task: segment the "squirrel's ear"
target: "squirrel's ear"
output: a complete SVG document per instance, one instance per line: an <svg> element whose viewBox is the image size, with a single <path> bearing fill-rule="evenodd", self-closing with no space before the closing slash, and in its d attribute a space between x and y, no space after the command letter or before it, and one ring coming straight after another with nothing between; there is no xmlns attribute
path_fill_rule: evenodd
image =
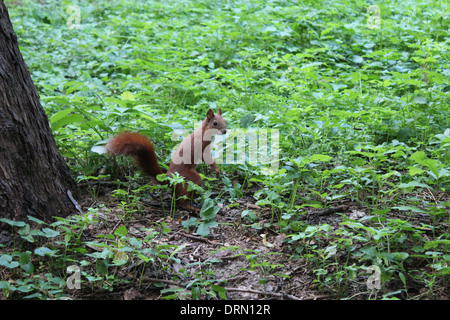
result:
<svg viewBox="0 0 450 320"><path fill-rule="evenodd" d="M212 110L213 109L209 109L207 112L207 117L208 121L215 116L214 115L214 114Z"/></svg>
<svg viewBox="0 0 450 320"><path fill-rule="evenodd" d="M221 115L222 113L220 106L218 110L218 115Z"/></svg>

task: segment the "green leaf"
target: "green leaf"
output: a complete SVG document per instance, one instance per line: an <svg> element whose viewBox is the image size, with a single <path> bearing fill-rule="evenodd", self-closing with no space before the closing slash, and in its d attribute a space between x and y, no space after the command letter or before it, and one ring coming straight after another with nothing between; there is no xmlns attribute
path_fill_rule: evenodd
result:
<svg viewBox="0 0 450 320"><path fill-rule="evenodd" d="M355 56L352 56L352 61L355 63L360 64L364 62L364 60L361 56L357 55L353 55Z"/></svg>
<svg viewBox="0 0 450 320"><path fill-rule="evenodd" d="M60 235L60 232L49 228L43 228L42 231L43 232L42 235L48 238L52 238L56 237Z"/></svg>
<svg viewBox="0 0 450 320"><path fill-rule="evenodd" d="M333 88L334 91L338 91L343 88L345 88L348 86L345 84L340 84L330 83L330 84ZM320 126L319 126L319 127L323 128Z"/></svg>
<svg viewBox="0 0 450 320"><path fill-rule="evenodd" d="M396 260L402 261L408 258L409 256L409 254L405 252L393 252L392 254Z"/></svg>
<svg viewBox="0 0 450 320"><path fill-rule="evenodd" d="M327 259L335 255L337 251L337 245L331 245L333 246L329 246L325 249L324 253L326 253L325 258L323 259Z"/></svg>
<svg viewBox="0 0 450 320"><path fill-rule="evenodd" d="M193 227L197 226L198 222L197 218L193 217L192 217L188 219L183 221L182 224L183 228L188 229L191 227Z"/></svg>
<svg viewBox="0 0 450 320"><path fill-rule="evenodd" d="M418 95L414 97L414 102L417 104L427 104L428 102L427 98L426 97L421 95Z"/></svg>
<svg viewBox="0 0 450 320"><path fill-rule="evenodd" d="M143 244L142 240L134 237L130 238L129 241L130 245L131 245L136 248L142 248Z"/></svg>
<svg viewBox="0 0 450 320"><path fill-rule="evenodd" d="M106 146L95 146L91 147L90 151L94 153L101 154L107 154L108 152L108 150L104 147Z"/></svg>
<svg viewBox="0 0 450 320"><path fill-rule="evenodd" d="M254 123L255 118L253 114L248 114L241 118L240 122L240 126L243 128L247 128L252 125L253 121Z"/></svg>
<svg viewBox="0 0 450 320"><path fill-rule="evenodd" d="M123 225L121 226L114 231L114 234L117 236L122 237L127 235L127 229L125 225Z"/></svg>
<svg viewBox="0 0 450 320"><path fill-rule="evenodd" d="M328 162L329 161L332 159L334 159L330 156L319 154L315 154L311 156L310 159L311 162L316 161Z"/></svg>
<svg viewBox="0 0 450 320"><path fill-rule="evenodd" d="M424 151L418 151L414 153L409 157L417 163L428 168L433 172L436 177L440 176L439 175L438 161L436 160L430 159L426 156Z"/></svg>
<svg viewBox="0 0 450 320"><path fill-rule="evenodd" d="M134 94L129 91L126 91L122 93L121 98L123 100L134 101L136 100Z"/></svg>
<svg viewBox="0 0 450 320"><path fill-rule="evenodd" d="M52 250L46 247L41 247L34 250L34 253L40 256L44 256L46 255L54 257L58 255L56 253L59 251L57 250Z"/></svg>
<svg viewBox="0 0 450 320"><path fill-rule="evenodd" d="M409 174L412 176L416 176L414 175L420 174L424 172L425 171L416 167L411 166L410 168L409 166Z"/></svg>
<svg viewBox="0 0 450 320"><path fill-rule="evenodd" d="M73 124L83 122L86 120L82 114L75 113L66 116L55 122L51 124L51 127L52 131L55 131L69 124Z"/></svg>
<svg viewBox="0 0 450 320"><path fill-rule="evenodd" d="M146 255L139 253L137 255L140 259L146 263L150 261L153 261L153 258L151 257L147 257Z"/></svg>
<svg viewBox="0 0 450 320"><path fill-rule="evenodd" d="M200 223L200 224L196 232L199 235L203 237L205 237L209 235L209 229L212 228L217 227L218 225L218 224L215 220L211 220L209 221Z"/></svg>
<svg viewBox="0 0 450 320"><path fill-rule="evenodd" d="M414 206L395 206L397 207L392 207L392 209L395 209L403 211L411 211L421 213L425 213L427 212Z"/></svg>
<svg viewBox="0 0 450 320"><path fill-rule="evenodd" d="M16 267L19 266L19 262L15 261L12 261L12 257L9 255L5 254L0 256L0 266L3 266L11 269Z"/></svg>
<svg viewBox="0 0 450 320"><path fill-rule="evenodd" d="M408 183L402 183L398 186L399 188L422 187L431 189L431 187L423 183L421 183L416 181L412 181Z"/></svg>
<svg viewBox="0 0 450 320"><path fill-rule="evenodd" d="M30 292L34 290L34 286L32 284L28 284L26 285L22 285L18 287L17 286L17 291L21 292L26 293Z"/></svg>
<svg viewBox="0 0 450 320"><path fill-rule="evenodd" d="M24 252L20 253L19 258L19 263L21 268L26 272L30 274L33 273L34 269L34 267L31 261L31 252L29 251Z"/></svg>
<svg viewBox="0 0 450 320"><path fill-rule="evenodd" d="M25 226L26 224L25 222L21 221L16 221L5 218L0 218L0 222L3 222L8 224L12 226L21 227Z"/></svg>
<svg viewBox="0 0 450 320"><path fill-rule="evenodd" d="M43 221L39 219L32 216L29 216L28 214L27 218L32 221L40 225L45 224L45 225L48 224Z"/></svg>
<svg viewBox="0 0 450 320"><path fill-rule="evenodd" d="M220 207L210 198L209 198L205 200L200 211L200 216L205 220L209 220L214 219L217 214L220 210Z"/></svg>
<svg viewBox="0 0 450 320"><path fill-rule="evenodd" d="M75 111L75 108L66 108L68 109L64 109L56 113L52 116L49 119L50 123L52 124L64 118L70 114L71 113Z"/></svg>
<svg viewBox="0 0 450 320"><path fill-rule="evenodd" d="M200 223L197 229L196 233L199 235L203 237L205 237L209 235L209 229L205 223Z"/></svg>
<svg viewBox="0 0 450 320"><path fill-rule="evenodd" d="M105 260L102 260L98 262L96 268L96 272L101 275L105 275L107 274L109 265L108 264Z"/></svg>
<svg viewBox="0 0 450 320"><path fill-rule="evenodd" d="M200 297L200 289L197 285L196 287L192 287L191 292L193 301L194 300L198 300Z"/></svg>
<svg viewBox="0 0 450 320"><path fill-rule="evenodd" d="M401 272L399 272L399 277L401 280L404 286L406 286L406 279L403 273Z"/></svg>
<svg viewBox="0 0 450 320"><path fill-rule="evenodd" d="M221 286L215 285L213 285L212 283L211 288L214 292L217 292L220 297L225 300L227 300L227 297L225 293L226 293L226 289L225 288Z"/></svg>
<svg viewBox="0 0 450 320"><path fill-rule="evenodd" d="M436 248L440 245L442 245L446 246L450 245L450 240L442 239L444 240L439 240L429 241L425 243L424 248L426 250L428 250L432 248Z"/></svg>
<svg viewBox="0 0 450 320"><path fill-rule="evenodd" d="M0 289L2 289L3 291L3 289L11 291L13 291L17 289L7 281L0 281Z"/></svg>

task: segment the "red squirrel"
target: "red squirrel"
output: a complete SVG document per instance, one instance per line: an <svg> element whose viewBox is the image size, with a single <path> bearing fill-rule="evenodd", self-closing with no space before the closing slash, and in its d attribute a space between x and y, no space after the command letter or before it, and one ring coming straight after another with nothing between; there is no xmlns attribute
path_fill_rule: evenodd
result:
<svg viewBox="0 0 450 320"><path fill-rule="evenodd" d="M177 172L187 180L191 181L200 186L202 184L202 180L196 169L198 163L205 162L210 165L215 172L217 176L220 176L220 171L211 154L210 147L212 136L226 133L227 129L227 125L226 121L222 116L221 107L215 115L210 108L207 112L206 117L200 126L197 128L181 142L175 152L167 172L167 177ZM157 181L156 176L163 173L158 163L152 142L146 137L138 133L130 132L123 132L115 137L107 143L106 148L109 152L115 155L126 155L132 157L143 172L149 176L153 183L162 183ZM187 191L188 183L175 185L175 193L177 198L187 195L187 199L180 199L180 206L188 210L199 213L199 209L192 206L190 202L194 197L194 193Z"/></svg>

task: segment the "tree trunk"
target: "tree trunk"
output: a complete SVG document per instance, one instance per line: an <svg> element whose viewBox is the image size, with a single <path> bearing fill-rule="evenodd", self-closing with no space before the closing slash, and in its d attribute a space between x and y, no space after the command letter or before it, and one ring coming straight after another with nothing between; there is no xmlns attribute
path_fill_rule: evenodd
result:
<svg viewBox="0 0 450 320"><path fill-rule="evenodd" d="M43 109L29 72L18 47L17 38L14 32L4 1L0 0L0 217L18 220L25 220L27 215L34 216L47 221L54 216L66 216L73 211L74 207L67 194L68 189L74 191L75 183L63 158L60 154L48 123L48 118Z"/></svg>

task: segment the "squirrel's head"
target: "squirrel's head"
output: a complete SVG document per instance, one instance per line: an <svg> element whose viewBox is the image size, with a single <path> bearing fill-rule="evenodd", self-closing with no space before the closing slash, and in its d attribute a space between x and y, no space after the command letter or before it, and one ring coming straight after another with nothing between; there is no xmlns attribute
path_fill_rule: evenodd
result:
<svg viewBox="0 0 450 320"><path fill-rule="evenodd" d="M204 122L208 129L214 129L219 130L222 134L226 134L227 130L227 124L226 120L221 116L222 112L220 107L217 112L219 113L214 114L211 108L207 112L206 118L205 118Z"/></svg>

